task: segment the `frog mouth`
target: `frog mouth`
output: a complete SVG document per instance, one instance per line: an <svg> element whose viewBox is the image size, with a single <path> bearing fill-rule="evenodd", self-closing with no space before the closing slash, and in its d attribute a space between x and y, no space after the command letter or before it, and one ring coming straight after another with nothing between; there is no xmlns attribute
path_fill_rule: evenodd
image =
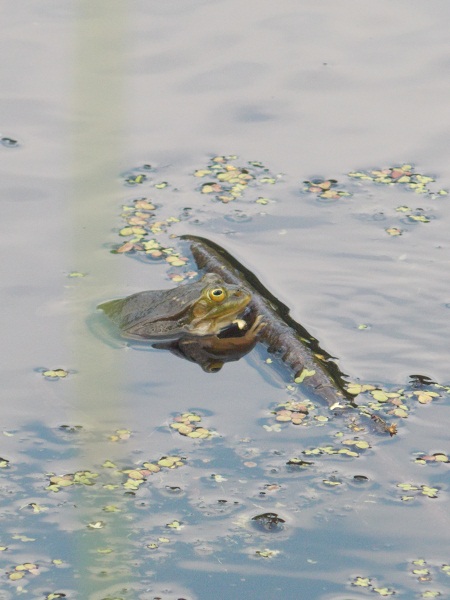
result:
<svg viewBox="0 0 450 600"><path fill-rule="evenodd" d="M235 320L221 330L216 336L221 339L230 338L243 337L252 325L256 316L253 310L247 305L242 312L238 313Z"/></svg>

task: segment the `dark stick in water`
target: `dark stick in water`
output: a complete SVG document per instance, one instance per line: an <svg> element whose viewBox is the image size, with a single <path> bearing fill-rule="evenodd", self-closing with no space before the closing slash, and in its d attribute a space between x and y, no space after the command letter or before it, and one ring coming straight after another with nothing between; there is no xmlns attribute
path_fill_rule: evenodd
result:
<svg viewBox="0 0 450 600"><path fill-rule="evenodd" d="M189 242L191 251L198 266L206 271L220 274L227 283L234 284L244 284L252 293L253 297L249 306L254 313L261 315L265 326L259 333L259 339L267 345L270 352L280 353L283 362L293 370L295 380L308 386L331 407L339 405L342 407L342 400L354 408L353 397L345 389L344 376L330 355L323 351L316 340L299 324L289 316L289 309L268 291L254 275L221 247L207 239L195 236L185 235L180 238Z"/></svg>

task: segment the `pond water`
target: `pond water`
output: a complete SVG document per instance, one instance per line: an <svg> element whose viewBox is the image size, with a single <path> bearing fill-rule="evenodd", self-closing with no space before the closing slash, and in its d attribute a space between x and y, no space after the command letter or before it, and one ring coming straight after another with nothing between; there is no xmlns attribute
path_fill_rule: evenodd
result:
<svg viewBox="0 0 450 600"><path fill-rule="evenodd" d="M3 8L0 43L2 51L1 147L3 279L2 283L3 328L0 499L0 599L37 598L205 600L301 598L312 600L358 600L369 597L450 598L449 439L449 282L450 156L448 2L331 0L275 3L189 0L92 3L25 0ZM262 346L213 375L165 351L128 343L103 326L98 303L146 289L168 288L198 272L181 234L201 235L219 244L250 269L337 361L350 383L373 385L357 397L399 428L396 436L380 435L359 413L338 418L318 402L302 426L275 419L284 402L307 402L308 388L292 383L292 373ZM224 191L205 193L204 184L218 184L226 165L249 171L253 178L229 203L216 198ZM211 436L204 439L180 435L171 425L183 413L196 413ZM141 245L152 239L171 251L154 260L142 251L113 253L128 241ZM156 208L143 224L128 221L142 197ZM410 375L423 375L440 385L421 382ZM126 227L144 227L144 233L124 231Z"/></svg>

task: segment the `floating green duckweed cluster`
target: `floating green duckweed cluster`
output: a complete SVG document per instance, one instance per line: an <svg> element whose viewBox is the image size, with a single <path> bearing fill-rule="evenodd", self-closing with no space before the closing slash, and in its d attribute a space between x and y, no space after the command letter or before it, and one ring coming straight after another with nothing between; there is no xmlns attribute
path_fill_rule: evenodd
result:
<svg viewBox="0 0 450 600"><path fill-rule="evenodd" d="M192 438L201 439L205 439L210 438L214 433L200 425L202 419L197 413L184 413L175 417L170 425L170 427L182 435Z"/></svg>
<svg viewBox="0 0 450 600"><path fill-rule="evenodd" d="M422 453L414 460L418 464L441 463L450 463L450 459L448 455L444 453L438 452L431 455L426 454Z"/></svg>
<svg viewBox="0 0 450 600"><path fill-rule="evenodd" d="M270 413L275 415L275 420L279 422L290 422L295 425L305 424L305 420L311 410L315 410L314 405L308 400L300 402L294 400L290 400L280 404Z"/></svg>
<svg viewBox="0 0 450 600"><path fill-rule="evenodd" d="M336 200L342 197L350 197L352 194L344 190L337 189L338 181L334 179L314 179L310 181L307 180L303 182L305 186L302 191L315 194L318 198L330 200Z"/></svg>
<svg viewBox="0 0 450 600"><path fill-rule="evenodd" d="M171 456L163 456L158 460L151 462L144 462L141 466L131 469L117 470L116 464L111 461L107 460L101 465L105 469L114 469L117 475L125 474L126 478L122 485L128 491L136 491L142 483L146 481L148 477L165 469L174 469L183 466L187 460L183 457L170 455ZM90 471L76 471L76 473L61 475L49 474L49 484L45 489L49 491L58 492L62 489L75 485L94 486L100 474ZM108 483L103 485L103 488L110 490L115 489L120 486L114 484ZM112 505L103 509L107 512L114 512L115 508Z"/></svg>
<svg viewBox="0 0 450 600"><path fill-rule="evenodd" d="M149 550L155 550L159 548L160 544L166 544L170 543L170 539L166 537L160 536L162 537L158 537L156 541L148 543L146 546Z"/></svg>
<svg viewBox="0 0 450 600"><path fill-rule="evenodd" d="M361 171L349 172L348 176L356 179L388 185L401 185L419 194L434 194L427 186L436 180L433 177L415 172L414 167L408 164L390 167L382 169L377 169L366 171ZM435 193L436 195L447 195L448 191L442 189Z"/></svg>
<svg viewBox="0 0 450 600"><path fill-rule="evenodd" d="M62 488L68 487L74 485L82 485L91 486L95 484L95 480L98 476L98 473L94 473L90 471L77 471L72 474L66 474L62 476L50 475L49 484L45 489L50 491L57 492Z"/></svg>
<svg viewBox="0 0 450 600"><path fill-rule="evenodd" d="M158 461L150 462L144 462L140 468L132 469L127 469L122 471L127 477L126 481L123 483L123 487L128 491L135 491L146 481L149 476L159 472L163 469L174 469L183 466L185 463L185 458L178 456L163 456Z"/></svg>
<svg viewBox="0 0 450 600"><path fill-rule="evenodd" d="M128 440L131 436L132 432L128 429L118 429L114 431L114 433L109 436L108 437L109 440L115 442Z"/></svg>
<svg viewBox="0 0 450 600"><path fill-rule="evenodd" d="M409 494L405 494L401 496L401 500L406 502L414 499L416 495L424 495L430 498L437 498L438 496L439 488L431 487L423 484L421 485L416 485L409 483L400 483L395 486L399 488L404 492L409 492ZM411 495L412 492L415 495ZM417 492L418 494L414 493Z"/></svg>
<svg viewBox="0 0 450 600"><path fill-rule="evenodd" d="M385 587L376 586L369 577L365 577L357 576L351 581L351 585L357 587L368 588L375 593L382 597L386 597L393 596L397 592L391 588Z"/></svg>
<svg viewBox="0 0 450 600"><path fill-rule="evenodd" d="M174 248L157 239L161 234L167 237L172 226L180 222L180 217L174 216L169 216L163 219L157 217L157 212L161 206L146 196L133 199L129 204L123 205L121 216L125 224L119 231L119 236L128 239L120 244L114 246L112 252L116 254L126 254L137 255L156 262L164 261L171 267L178 268L187 266L188 258L183 256ZM174 272L169 272L168 276L175 282L180 282L198 275L196 271L181 272L178 270ZM168 182L163 182L152 185L157 190L162 190L168 186ZM177 237L173 234L168 237ZM146 178L139 182L145 182Z"/></svg>
<svg viewBox="0 0 450 600"><path fill-rule="evenodd" d="M151 198L144 196L135 199L123 206L122 217L124 225L119 231L119 236L126 239L113 247L112 252L118 254L133 254L154 261L165 261L177 270L168 274L169 278L178 283L197 275L196 271L185 271L189 259L181 255L178 251L167 244L167 238L163 243L159 236L163 235L170 238L177 237L170 233L170 227L184 219L189 218L189 208L185 208L178 216L160 216L166 202L156 202ZM235 155L229 156L216 156L210 159L205 168L196 170L193 176L208 179L198 188L202 194L209 195L212 199L225 203L244 198L249 188L257 190L261 185L274 184L279 180L259 161L249 161L244 167L232 163L239 158ZM144 165L124 174L124 182L127 187L134 187L146 184L141 187L152 186L152 198L165 188L170 188L168 181L156 182L152 179L157 171L149 165ZM260 194L254 200L255 204L266 205L274 200Z"/></svg>
<svg viewBox="0 0 450 600"><path fill-rule="evenodd" d="M237 160L239 156L233 155L228 156L216 156L210 160L206 168L195 171L194 176L201 178L208 178L207 182L201 184L200 189L201 193L209 195L215 200L226 204L242 197L247 191L250 185L258 183L263 184L275 184L277 179L263 164L257 161L249 161L246 166L237 166L231 163ZM255 202L261 204L267 204L270 200L264 197L258 197Z"/></svg>
<svg viewBox="0 0 450 600"><path fill-rule="evenodd" d="M416 576L419 582L431 581L431 574L426 562L424 559L420 559L412 561L413 568L411 570L412 574Z"/></svg>
<svg viewBox="0 0 450 600"><path fill-rule="evenodd" d="M23 578L28 574L36 575L39 574L39 568L37 564L31 563L22 563L24 564L19 564L15 566L13 570L8 573L8 578L12 581L17 581Z"/></svg>
<svg viewBox="0 0 450 600"><path fill-rule="evenodd" d="M145 254L148 258L157 260L165 258L167 262L172 263L182 260L179 254L172 248L163 247L153 236L164 233L175 223L181 220L177 217L172 216L162 220L156 220L156 206L150 199L143 197L132 200L130 204L123 205L121 218L125 221L126 225L119 230L119 235L124 238L128 238L127 241L114 248L113 253L128 253L139 252ZM183 259L182 264L184 265L187 259ZM177 264L171 266L182 266Z"/></svg>
<svg viewBox="0 0 450 600"><path fill-rule="evenodd" d="M399 185L418 194L427 194L433 197L448 195L448 190L442 189L435 192L428 187L429 184L435 182L435 178L431 176L417 173L412 165L404 164L400 166L389 167L382 169L378 169L359 171L354 171L347 174L350 178L361 181L369 181L374 183L392 186ZM319 198L331 200L336 200L342 197L348 197L354 195L345 189L337 189L339 184L338 180L330 178L318 178L304 181L304 186L302 191L315 194ZM396 210L407 212L411 210L407 207L400 207Z"/></svg>
<svg viewBox="0 0 450 600"><path fill-rule="evenodd" d="M434 400L440 398L440 393L428 389L414 390L414 391L402 389L394 391L386 391L373 385L365 384L350 383L347 387L348 392L356 396L368 393L369 399L366 406L372 411L378 412L382 411L389 416L393 416L405 419L409 416L410 410L409 404L411 400L416 401L420 404L429 404ZM431 384L437 389L447 389L437 384ZM364 405L359 404L361 411L364 412ZM376 418L376 414L372 418Z"/></svg>
<svg viewBox="0 0 450 600"><path fill-rule="evenodd" d="M352 439L346 439L341 441L341 444L345 446L344 448L335 447L331 445L323 446L305 450L301 453L307 456L320 455L342 455L354 458L358 458L361 452L371 447L370 445L366 440Z"/></svg>
<svg viewBox="0 0 450 600"><path fill-rule="evenodd" d="M422 558L421 558L411 561L410 573L418 580L419 584L422 584L432 582L434 577L438 576L450 576L450 564L445 564L434 565ZM421 593L421 598L425 598L429 599L443 597L443 593L437 590L426 590Z"/></svg>
<svg viewBox="0 0 450 600"><path fill-rule="evenodd" d="M425 195L432 200L448 195L448 191L444 189L433 191L428 185L436 181L434 177L416 172L413 166L408 164L378 169L348 172L348 177L354 180L398 187L418 194ZM323 200L335 201L343 197L357 196L357 190L348 191L335 179L320 178L304 181L302 192L315 194L318 199ZM429 214L430 209L425 210L420 207L413 208L403 205L398 207L394 210L401 215L403 223L429 223L434 217ZM401 236L404 232L403 227L393 225L385 228L385 232L392 237Z"/></svg>

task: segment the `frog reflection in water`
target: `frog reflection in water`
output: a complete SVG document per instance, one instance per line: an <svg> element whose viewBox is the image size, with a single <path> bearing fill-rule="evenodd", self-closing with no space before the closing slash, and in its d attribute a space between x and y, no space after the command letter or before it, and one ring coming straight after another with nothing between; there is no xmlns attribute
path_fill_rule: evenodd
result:
<svg viewBox="0 0 450 600"><path fill-rule="evenodd" d="M154 342L153 347L168 349L177 355L198 363L206 372L217 372L226 362L237 360L250 351L256 343L258 333L264 325L259 316L255 318L247 309L252 297L251 293L244 287L226 283L218 274L208 273L201 280L169 290L144 291L127 297L102 303L98 306L119 328L123 337L138 340L148 340Z"/></svg>

